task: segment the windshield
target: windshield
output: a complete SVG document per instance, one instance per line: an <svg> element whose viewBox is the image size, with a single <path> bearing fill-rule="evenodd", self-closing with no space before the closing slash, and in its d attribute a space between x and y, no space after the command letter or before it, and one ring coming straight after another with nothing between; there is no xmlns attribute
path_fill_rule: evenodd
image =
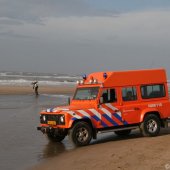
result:
<svg viewBox="0 0 170 170"><path fill-rule="evenodd" d="M74 97L74 100L92 100L96 99L98 94L99 88L100 87L91 87L89 88L78 88Z"/></svg>

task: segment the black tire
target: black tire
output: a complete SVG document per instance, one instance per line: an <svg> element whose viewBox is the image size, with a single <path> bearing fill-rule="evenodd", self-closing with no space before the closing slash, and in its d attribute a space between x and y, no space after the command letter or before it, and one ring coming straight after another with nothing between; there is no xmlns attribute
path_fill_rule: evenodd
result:
<svg viewBox="0 0 170 170"><path fill-rule="evenodd" d="M141 132L143 136L149 136L153 137L158 135L160 131L161 124L160 120L158 116L154 114L150 114L148 115L143 119L145 120L141 123L140 128Z"/></svg>
<svg viewBox="0 0 170 170"><path fill-rule="evenodd" d="M47 136L50 141L57 142L61 142L65 137L65 135L57 135L51 132L46 134L48 135Z"/></svg>
<svg viewBox="0 0 170 170"><path fill-rule="evenodd" d="M74 124L74 125L69 131L69 137L72 142L73 143L77 146L84 146L89 144L92 138L92 130L91 126L87 123L82 121L83 122L78 122Z"/></svg>
<svg viewBox="0 0 170 170"><path fill-rule="evenodd" d="M115 130L115 134L122 137L124 136L128 136L131 132L131 129L126 130L116 131Z"/></svg>

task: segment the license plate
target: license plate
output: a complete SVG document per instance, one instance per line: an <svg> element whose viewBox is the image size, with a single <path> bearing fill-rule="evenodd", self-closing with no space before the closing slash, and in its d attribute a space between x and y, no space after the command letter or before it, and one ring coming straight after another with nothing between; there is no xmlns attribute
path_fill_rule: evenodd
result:
<svg viewBox="0 0 170 170"><path fill-rule="evenodd" d="M56 125L56 121L48 121L47 124L52 125Z"/></svg>

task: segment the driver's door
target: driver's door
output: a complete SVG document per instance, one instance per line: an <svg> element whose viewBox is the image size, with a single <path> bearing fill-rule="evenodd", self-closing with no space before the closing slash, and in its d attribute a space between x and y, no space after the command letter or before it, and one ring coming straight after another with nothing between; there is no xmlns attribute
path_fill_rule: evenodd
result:
<svg viewBox="0 0 170 170"><path fill-rule="evenodd" d="M115 88L104 88L101 94L100 101L100 105L99 110L98 110L101 115L101 126L105 128L108 127L112 127L122 125L123 125L127 122L123 122L122 119L122 115L118 108L117 109L118 104L117 97L117 92Z"/></svg>

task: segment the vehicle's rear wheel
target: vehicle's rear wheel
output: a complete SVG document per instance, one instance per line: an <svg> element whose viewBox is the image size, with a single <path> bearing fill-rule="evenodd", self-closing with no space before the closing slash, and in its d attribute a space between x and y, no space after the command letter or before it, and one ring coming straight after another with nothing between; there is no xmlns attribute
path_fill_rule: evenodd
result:
<svg viewBox="0 0 170 170"><path fill-rule="evenodd" d="M53 133L54 132L50 132L46 134L48 135L47 136L50 141L59 142L61 142L65 137L65 135L61 135Z"/></svg>
<svg viewBox="0 0 170 170"><path fill-rule="evenodd" d="M115 130L115 134L122 137L123 136L127 136L131 133L131 129L126 130L116 131Z"/></svg>
<svg viewBox="0 0 170 170"><path fill-rule="evenodd" d="M159 134L161 125L160 119L154 114L150 114L145 117L143 122L141 123L140 128L141 132L143 136L157 136Z"/></svg>
<svg viewBox="0 0 170 170"><path fill-rule="evenodd" d="M72 142L77 146L84 146L89 144L92 138L92 130L91 126L87 123L82 121L83 122L78 122L74 124L74 125L69 131L69 137Z"/></svg>

